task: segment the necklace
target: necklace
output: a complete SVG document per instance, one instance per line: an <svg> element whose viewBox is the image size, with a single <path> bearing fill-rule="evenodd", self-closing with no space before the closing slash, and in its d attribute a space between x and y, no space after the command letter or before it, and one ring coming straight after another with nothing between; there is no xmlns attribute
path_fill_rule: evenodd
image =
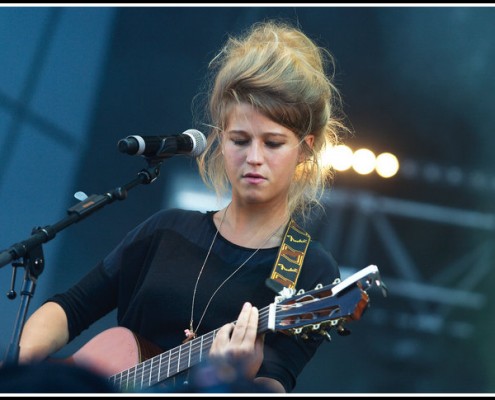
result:
<svg viewBox="0 0 495 400"><path fill-rule="evenodd" d="M185 329L184 332L187 338L182 342L185 343L195 338L196 334L210 304L216 294L224 284L246 264L280 229L280 228L286 224L285 219L283 224L279 226L265 238L259 247L240 265L221 283L213 293L208 301L197 325L195 331L193 325L195 300L198 284L201 276L219 232L222 226L228 209L231 203L229 203L222 217L220 224L215 233L202 266L197 277L193 292L191 311L191 315L189 329Z"/></svg>

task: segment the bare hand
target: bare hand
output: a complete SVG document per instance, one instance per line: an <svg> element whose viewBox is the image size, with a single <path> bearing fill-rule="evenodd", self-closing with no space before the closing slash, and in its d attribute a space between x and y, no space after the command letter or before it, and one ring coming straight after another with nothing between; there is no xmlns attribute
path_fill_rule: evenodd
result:
<svg viewBox="0 0 495 400"><path fill-rule="evenodd" d="M218 332L212 344L209 354L211 361L216 361L232 363L246 379L254 379L260 367L263 360L263 345L264 335L257 335L258 318L259 314L258 309L249 303L245 303L243 307L236 323L230 323L223 326Z"/></svg>

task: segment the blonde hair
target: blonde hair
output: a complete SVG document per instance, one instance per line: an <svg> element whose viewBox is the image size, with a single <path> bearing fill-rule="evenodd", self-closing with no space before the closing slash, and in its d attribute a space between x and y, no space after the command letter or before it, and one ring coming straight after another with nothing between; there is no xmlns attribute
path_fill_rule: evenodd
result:
<svg viewBox="0 0 495 400"><path fill-rule="evenodd" d="M293 131L299 139L307 160L297 166L295 177L289 191L289 210L291 214L299 213L304 219L313 205L318 204L326 186L333 178L332 169L322 166L321 157L325 149L339 142L340 134L347 129L339 118L341 99L337 89L332 82L333 76L326 73L328 67L334 67L334 60L330 53L317 45L300 30L284 22L267 21L254 24L244 35L228 38L226 44L210 63L211 73L216 73L209 94L210 131L208 135L206 149L197 159L200 173L204 182L215 190L218 196L225 194L230 187L226 173L220 147L221 133L225 128L231 110L237 103L248 103L267 117ZM303 139L310 134L315 136L313 148L308 147Z"/></svg>

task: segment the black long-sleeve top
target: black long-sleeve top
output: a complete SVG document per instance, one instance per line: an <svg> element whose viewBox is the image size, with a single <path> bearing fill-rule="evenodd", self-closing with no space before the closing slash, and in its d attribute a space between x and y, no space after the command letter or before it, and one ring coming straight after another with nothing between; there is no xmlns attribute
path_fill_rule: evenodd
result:
<svg viewBox="0 0 495 400"><path fill-rule="evenodd" d="M64 293L60 293L48 299L61 305L67 315L69 326L69 342L91 324L117 307L117 324L129 329L166 350L180 345L184 339L184 330L189 327L194 286L216 230L213 220L213 211L204 213L197 211L174 209L166 209L158 212L129 232L120 243L79 282ZM260 250L218 290L211 300L197 333L201 335L212 331L236 319L244 302L248 301L260 309L272 303L277 294L266 286L265 281L270 275L279 250L275 247ZM288 392L293 390L298 375L314 354L322 339L321 335L314 335L308 340L278 332L268 332L265 337L264 360L258 375L275 379L281 382ZM194 327L196 327L212 295L225 279L251 255L254 250L233 244L218 234L198 284L194 312ZM333 257L316 241L311 241L298 280L297 289L312 290L318 283L328 284L340 277L338 267Z"/></svg>

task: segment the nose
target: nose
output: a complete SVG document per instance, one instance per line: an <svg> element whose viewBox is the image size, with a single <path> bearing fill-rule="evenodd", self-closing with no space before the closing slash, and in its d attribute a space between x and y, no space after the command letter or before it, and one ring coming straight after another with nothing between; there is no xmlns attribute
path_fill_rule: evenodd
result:
<svg viewBox="0 0 495 400"><path fill-rule="evenodd" d="M263 149L262 144L255 140L252 140L247 150L246 162L249 164L261 164L263 161Z"/></svg>

